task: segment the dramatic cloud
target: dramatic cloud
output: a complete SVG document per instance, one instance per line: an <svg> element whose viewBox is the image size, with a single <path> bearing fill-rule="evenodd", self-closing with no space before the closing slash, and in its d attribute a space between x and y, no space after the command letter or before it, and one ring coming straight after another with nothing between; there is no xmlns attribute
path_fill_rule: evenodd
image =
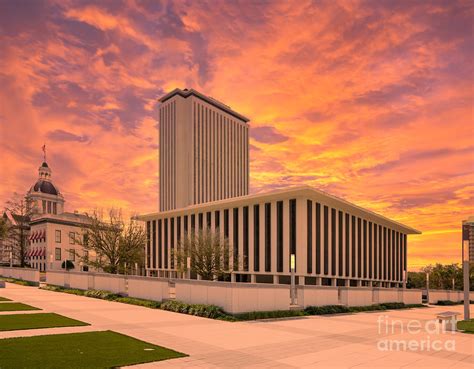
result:
<svg viewBox="0 0 474 369"><path fill-rule="evenodd" d="M277 132L276 129L270 126L262 126L260 127L256 127L252 128L250 132L250 136L257 141L263 143L267 143L271 144L280 143L288 140L288 137Z"/></svg>
<svg viewBox="0 0 474 369"><path fill-rule="evenodd" d="M422 236L410 237L409 260L412 269L429 262L459 262L460 221L473 213L474 201L472 98L474 41L472 31L473 3L469 1L291 1L136 1L0 0L0 169L2 173L1 201L7 200L13 192L26 191L34 182L42 157L41 146L46 142L53 178L67 199L66 208L86 211L96 207L120 207L132 212L156 212L158 201L157 98L176 87L194 88L221 101L250 118L251 192L260 192L297 184L311 185L424 231Z"/></svg>
<svg viewBox="0 0 474 369"><path fill-rule="evenodd" d="M87 142L89 139L89 137L84 135L85 136L76 135L70 132L68 132L61 130L57 130L50 132L47 134L47 138L53 141L70 141L83 142Z"/></svg>

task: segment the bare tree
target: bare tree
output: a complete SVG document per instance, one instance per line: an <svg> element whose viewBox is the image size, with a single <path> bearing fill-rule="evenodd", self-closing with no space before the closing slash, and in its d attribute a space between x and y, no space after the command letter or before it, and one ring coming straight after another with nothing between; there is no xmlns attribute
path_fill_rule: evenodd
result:
<svg viewBox="0 0 474 369"><path fill-rule="evenodd" d="M195 273L205 280L214 280L226 274L230 273L229 264L229 246L228 239L222 236L217 228L214 232L207 228L183 238L174 253L178 269L182 272L188 271L188 257L190 260L190 271Z"/></svg>
<svg viewBox="0 0 474 369"><path fill-rule="evenodd" d="M27 198L16 193L15 193L11 199L6 203L5 212L8 224L7 225L7 230L6 237L10 242L13 261L17 259L21 267L27 266L25 260L29 245L28 244L28 238L29 234L31 217L33 216L34 210L31 201Z"/></svg>
<svg viewBox="0 0 474 369"><path fill-rule="evenodd" d="M83 255L76 254L81 262L87 265L109 273L116 273L123 272L126 265L132 266L136 263L143 265L144 259L144 247L146 240L146 235L142 226L132 218L128 223L124 221L120 210L112 209L108 211L107 217L104 217L102 211L95 211L91 214L87 214L91 222L82 228L83 237L76 236L76 243L82 245L84 251Z"/></svg>
<svg viewBox="0 0 474 369"><path fill-rule="evenodd" d="M1 217L3 218L0 218L0 240L3 240L7 238L8 232L8 224L5 218Z"/></svg>

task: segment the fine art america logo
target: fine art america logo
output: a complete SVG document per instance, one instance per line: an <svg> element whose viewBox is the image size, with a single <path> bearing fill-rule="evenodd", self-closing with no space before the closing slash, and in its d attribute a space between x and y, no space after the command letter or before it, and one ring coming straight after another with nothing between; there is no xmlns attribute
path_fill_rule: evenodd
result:
<svg viewBox="0 0 474 369"><path fill-rule="evenodd" d="M405 323L403 321L390 319L385 315L380 315L377 320L378 330L378 336L384 336L384 338L377 340L377 350L383 351L455 351L455 339L449 339L450 335L443 335L446 333L454 334L455 330L447 329L447 324L442 324L435 320L422 321L418 320L410 320ZM397 337L389 337L392 335L397 335Z"/></svg>

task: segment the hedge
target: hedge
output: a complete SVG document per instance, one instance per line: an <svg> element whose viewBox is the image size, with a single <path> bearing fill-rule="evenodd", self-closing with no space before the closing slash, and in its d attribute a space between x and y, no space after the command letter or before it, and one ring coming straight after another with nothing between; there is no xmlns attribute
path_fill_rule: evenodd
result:
<svg viewBox="0 0 474 369"><path fill-rule="evenodd" d="M214 319L223 318L229 316L219 307L214 305L196 304L189 304L177 301L168 300L162 303L160 307L161 309L191 315Z"/></svg>
<svg viewBox="0 0 474 369"><path fill-rule="evenodd" d="M39 284L39 282L35 282L18 279L5 277L0 277L0 280L2 280L6 282L12 283L25 286L38 286Z"/></svg>

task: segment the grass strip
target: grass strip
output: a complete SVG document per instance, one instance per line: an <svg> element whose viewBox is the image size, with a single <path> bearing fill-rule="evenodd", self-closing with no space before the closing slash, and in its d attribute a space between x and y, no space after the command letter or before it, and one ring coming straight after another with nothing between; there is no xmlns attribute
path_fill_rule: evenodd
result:
<svg viewBox="0 0 474 369"><path fill-rule="evenodd" d="M0 312L11 311L21 311L38 310L42 310L40 309L26 304L14 302L6 302L0 304Z"/></svg>
<svg viewBox="0 0 474 369"><path fill-rule="evenodd" d="M184 354L111 331L103 331L101 332L92 332L50 335L4 339L0 340L0 362L4 368L42 369L61 368L88 368L92 369L105 368L112 368L177 358L186 356Z"/></svg>
<svg viewBox="0 0 474 369"><path fill-rule="evenodd" d="M464 331L464 333L474 334L474 319L470 319L470 320L459 321L457 324L457 329L460 330Z"/></svg>
<svg viewBox="0 0 474 369"><path fill-rule="evenodd" d="M53 313L38 313L36 314L22 314L0 315L0 331L24 330L27 329L54 328L59 327L86 326L90 324Z"/></svg>

